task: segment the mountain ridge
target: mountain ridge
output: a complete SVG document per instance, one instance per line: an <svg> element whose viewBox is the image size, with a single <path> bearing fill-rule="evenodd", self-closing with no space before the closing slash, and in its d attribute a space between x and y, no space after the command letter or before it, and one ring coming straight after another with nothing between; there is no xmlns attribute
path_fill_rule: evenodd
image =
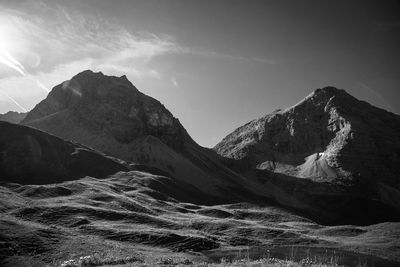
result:
<svg viewBox="0 0 400 267"><path fill-rule="evenodd" d="M28 112L19 112L13 111L9 111L3 114L0 114L0 121L4 121L12 123L19 123L26 117L27 113Z"/></svg>
<svg viewBox="0 0 400 267"><path fill-rule="evenodd" d="M397 176L396 160L388 161L389 167L384 178L375 179L373 175L379 168L372 168L358 172L348 167L360 149L375 156L374 146L368 148L352 143L352 139L374 138L375 134L363 136L363 131L368 123L350 124L354 110L364 109L370 118L379 121L382 111L368 110L369 106L341 90L331 87L316 90L297 105L285 110L280 110L248 123L230 135L213 150L201 147L191 138L179 121L158 101L141 93L124 77L115 77L89 71L84 71L55 87L43 101L36 106L22 123L52 133L65 139L73 140L138 166L143 165L156 169L176 181L191 187L216 203L252 202L261 205L272 202L297 211L316 220L329 224L342 223L366 224L390 220L400 220L400 212L397 205L400 201L400 195L397 188ZM397 123L386 114L381 124L383 131L394 128L393 139L396 143ZM380 143L383 149L397 147L390 137ZM360 165L371 160L367 157L361 157Z"/></svg>

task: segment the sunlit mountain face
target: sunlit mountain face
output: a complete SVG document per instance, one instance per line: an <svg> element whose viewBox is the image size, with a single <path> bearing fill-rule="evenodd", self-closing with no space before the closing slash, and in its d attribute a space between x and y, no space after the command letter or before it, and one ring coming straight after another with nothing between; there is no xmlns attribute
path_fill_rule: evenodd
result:
<svg viewBox="0 0 400 267"><path fill-rule="evenodd" d="M399 1L369 2L308 1L299 3L276 1L184 0L158 1L138 0L14 1L0 0L0 266L308 266L312 267L363 266L398 266L400 262L400 171L399 60Z"/></svg>

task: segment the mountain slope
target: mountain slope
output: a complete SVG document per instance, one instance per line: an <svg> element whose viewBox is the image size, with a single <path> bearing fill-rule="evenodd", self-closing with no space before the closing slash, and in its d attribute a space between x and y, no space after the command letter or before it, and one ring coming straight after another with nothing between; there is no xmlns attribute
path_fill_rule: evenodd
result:
<svg viewBox="0 0 400 267"><path fill-rule="evenodd" d="M12 123L18 123L24 119L26 117L27 113L21 113L13 111L10 111L4 114L0 114L0 121L4 121Z"/></svg>
<svg viewBox="0 0 400 267"><path fill-rule="evenodd" d="M5 122L0 122L0 181L27 184L40 184L53 183L68 180L73 180L88 176L102 178L120 171L125 171L129 169L123 163L78 144L65 141L57 137L48 134L25 126L17 125Z"/></svg>
<svg viewBox="0 0 400 267"><path fill-rule="evenodd" d="M129 82L125 76L119 77L108 76L90 71L85 71L75 76L70 80L54 87L47 97L36 106L21 123L53 134L65 139L76 141L108 154L126 161L155 167L180 181L194 186L203 192L213 195L217 199L222 199L233 201L240 199L258 199L257 195L252 194L246 187L244 179L215 160L217 156L214 151L202 148L194 142L180 123L160 102L140 92Z"/></svg>
<svg viewBox="0 0 400 267"><path fill-rule="evenodd" d="M351 216L351 209L346 214L346 206L354 208L373 206L376 212L386 206L398 213L400 201L400 122L399 116L358 100L342 90L330 86L315 91L298 104L285 110L278 110L261 118L252 121L234 131L214 147L215 151L225 158L225 162L231 166L240 166L239 170L249 177L263 177L269 180L269 188L282 189L298 199L302 199L310 207L328 211L331 206L333 212L344 212L342 216ZM337 198L337 203L327 203L328 195L335 195L330 202ZM344 201L349 197L354 197L351 203ZM295 191L289 188L297 184ZM290 206L297 205L295 200ZM360 202L357 206L353 201ZM280 201L287 203L285 199ZM326 193L321 194L318 190Z"/></svg>

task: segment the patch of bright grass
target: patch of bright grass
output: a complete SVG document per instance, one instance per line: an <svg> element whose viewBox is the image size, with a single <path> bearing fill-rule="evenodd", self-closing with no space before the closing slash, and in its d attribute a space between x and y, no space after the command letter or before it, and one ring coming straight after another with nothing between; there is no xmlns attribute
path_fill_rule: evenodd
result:
<svg viewBox="0 0 400 267"><path fill-rule="evenodd" d="M130 266L127 264L130 264L134 262L138 263L142 262L142 260L136 257L129 257L121 259L103 259L97 256L83 256L76 259L73 259L65 261L61 263L60 267L82 267L103 266L107 266L109 265L114 266L119 265L126 266Z"/></svg>
<svg viewBox="0 0 400 267"><path fill-rule="evenodd" d="M117 260L103 260L97 257L89 256L85 256L74 260L69 260L62 263L59 267L80 267L103 266L145 267L158 266L181 266L210 267L284 267L340 267L334 259L331 260L329 264L321 263L308 258L302 260L298 262L290 260L284 260L273 258L264 258L256 260L244 259L229 261L222 259L220 263L194 262L189 259L175 259L171 258L151 259L143 260L135 257Z"/></svg>

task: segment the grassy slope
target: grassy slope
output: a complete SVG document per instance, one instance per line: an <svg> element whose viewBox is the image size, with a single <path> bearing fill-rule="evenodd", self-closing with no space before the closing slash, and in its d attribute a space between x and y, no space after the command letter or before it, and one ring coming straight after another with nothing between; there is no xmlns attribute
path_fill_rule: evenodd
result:
<svg viewBox="0 0 400 267"><path fill-rule="evenodd" d="M400 240L396 239L400 232L399 223L388 223L363 227L349 226L325 227L275 206L260 207L244 203L210 206L181 203L165 197L163 185L167 186L167 181L163 177L136 171L121 173L104 180L89 178L52 185L21 186L16 184L0 187L0 261L3 266L57 266L64 261L94 254L103 259L111 258L119 260L129 257L140 257L145 259L180 258L187 258L194 262L202 262L216 255L227 255L240 248L255 247L271 248L275 246L300 246L339 248L367 253L400 261Z"/></svg>

